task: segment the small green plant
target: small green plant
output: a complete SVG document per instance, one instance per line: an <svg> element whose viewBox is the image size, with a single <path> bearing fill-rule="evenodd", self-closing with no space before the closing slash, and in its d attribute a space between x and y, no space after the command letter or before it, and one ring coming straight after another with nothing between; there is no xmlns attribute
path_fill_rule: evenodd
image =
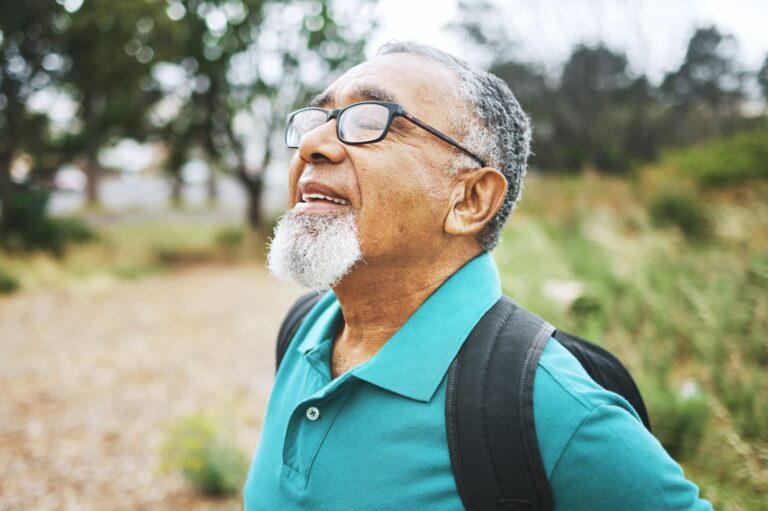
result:
<svg viewBox="0 0 768 511"><path fill-rule="evenodd" d="M0 294L9 294L15 292L20 287L19 280L2 268L0 268Z"/></svg>
<svg viewBox="0 0 768 511"><path fill-rule="evenodd" d="M231 440L231 436L224 433L220 424L209 414L202 411L180 418L169 427L160 451L162 469L167 472L179 472L196 488L205 495L218 496L228 496L237 494L241 488L247 472L247 459Z"/></svg>
<svg viewBox="0 0 768 511"><path fill-rule="evenodd" d="M668 192L656 197L650 204L650 215L655 224L662 227L675 226L679 228L688 239L702 241L708 239L712 233L712 224L706 213L705 208L701 203L701 199L687 194L676 192Z"/></svg>

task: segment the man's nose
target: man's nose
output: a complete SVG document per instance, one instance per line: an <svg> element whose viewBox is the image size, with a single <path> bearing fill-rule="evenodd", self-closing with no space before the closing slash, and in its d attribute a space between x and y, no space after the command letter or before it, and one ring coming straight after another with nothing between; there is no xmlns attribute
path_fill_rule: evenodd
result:
<svg viewBox="0 0 768 511"><path fill-rule="evenodd" d="M327 122L309 131L301 138L298 149L298 153L303 160L309 163L318 163L325 162L340 163L344 158L346 154L346 150L344 144L340 142L336 134L336 120L332 119Z"/></svg>

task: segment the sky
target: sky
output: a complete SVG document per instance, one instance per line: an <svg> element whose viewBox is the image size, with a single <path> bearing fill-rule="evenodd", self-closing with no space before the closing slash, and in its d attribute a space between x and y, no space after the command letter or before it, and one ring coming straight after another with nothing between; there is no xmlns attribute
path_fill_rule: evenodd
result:
<svg viewBox="0 0 768 511"><path fill-rule="evenodd" d="M543 63L546 68L556 72L568 56L573 45L578 42L595 43L603 40L609 47L626 51L632 70L646 74L654 81L659 81L666 72L677 68L683 59L687 43L696 27L716 25L721 32L736 36L739 60L747 70L758 69L768 54L768 0L491 0L504 13L500 22L513 37L515 44L514 55L522 60ZM380 30L370 41L367 51L370 55L381 44L391 39L413 39L462 56L474 64L483 65L483 59L470 51L459 35L444 28L447 24L458 20L457 0L379 0Z"/></svg>

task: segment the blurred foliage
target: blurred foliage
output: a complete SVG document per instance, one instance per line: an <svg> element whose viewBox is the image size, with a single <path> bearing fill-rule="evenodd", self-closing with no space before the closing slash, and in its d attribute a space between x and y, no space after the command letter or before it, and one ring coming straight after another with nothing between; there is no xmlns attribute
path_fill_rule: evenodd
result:
<svg viewBox="0 0 768 511"><path fill-rule="evenodd" d="M67 161L79 161L88 178L87 198L91 206L98 202L98 183L102 172L98 158L99 151L126 137L144 141L152 133L146 118L148 112L162 97L151 85L153 64L175 57L174 34L182 30L165 15L166 2L146 0L123 1L105 0L88 0L74 13L61 13L59 20L58 40L62 60L66 59L68 69L62 74L60 87L75 100L77 125L55 137L63 149Z"/></svg>
<svg viewBox="0 0 768 511"><path fill-rule="evenodd" d="M704 188L712 188L743 183L753 180L768 181L768 127L756 130L740 132L730 137L711 141L709 143L687 149L670 152L666 158L668 163L689 176Z"/></svg>
<svg viewBox="0 0 768 511"><path fill-rule="evenodd" d="M702 204L701 198L693 195L682 192L669 191L655 198L649 206L649 213L655 224L661 226L677 226L685 235L692 240L702 241L708 239L712 233L711 221L707 215L706 204Z"/></svg>
<svg viewBox="0 0 768 511"><path fill-rule="evenodd" d="M168 428L165 439L160 449L161 469L168 472L179 472L196 488L205 495L218 496L238 495L247 474L248 460L242 451L233 443L231 435L226 433L219 422L209 413L199 412L179 419Z"/></svg>
<svg viewBox="0 0 768 511"><path fill-rule="evenodd" d="M681 459L690 478L700 484L705 497L712 499L716 509L764 509L768 490L768 408L764 397L768 391L768 345L765 341L768 319L768 189L761 181L746 190L718 191L699 197L698 202L706 208L711 226L709 242L705 244L654 226L649 207L656 196L644 189L648 185L640 176L634 181L588 175L580 178L531 176L528 182L523 203L512 218L494 255L498 263L505 292L554 324L600 343L620 357L636 378L648 404L655 432L668 450ZM551 289L569 285L579 290L565 301ZM669 189L686 188L686 183L676 188L673 174L667 176Z"/></svg>
<svg viewBox="0 0 768 511"><path fill-rule="evenodd" d="M20 288L20 284L17 278L1 267L0 268L0 294L9 294L14 292Z"/></svg>
<svg viewBox="0 0 768 511"><path fill-rule="evenodd" d="M545 72L539 63L526 62L516 57L515 34L510 34L504 23L505 13L500 4L482 0L462 0L454 30L464 34L477 51L490 61L490 70L508 83L523 107L531 116L535 127L532 164L543 171L578 171L588 167L609 173L628 173L635 164L653 160L664 148L685 146L728 135L755 124L754 114L746 115L747 84L753 76L761 84L764 100L768 100L768 56L761 70L749 72L739 67L734 36L721 33L715 26L698 28L691 36L683 59L678 68L667 73L659 85L653 85L646 76L631 72L624 54L601 43L593 46L576 44L558 76ZM732 170L726 166L722 172Z"/></svg>
<svg viewBox="0 0 768 511"><path fill-rule="evenodd" d="M243 229L239 227L232 227L220 230L216 236L216 241L219 246L226 250L234 252L244 245L245 237L245 233Z"/></svg>
<svg viewBox="0 0 768 511"><path fill-rule="evenodd" d="M257 263L261 266L264 248L263 238L257 236L251 239L251 233L242 226L221 225L207 222L182 221L166 222L149 221L99 225L93 227L99 242L73 245L67 248L62 257L56 257L47 252L22 253L4 251L0 264L4 270L15 278L23 289L56 288L87 285L91 281L102 285L121 280L133 280L182 267L203 264ZM236 246L229 244L239 231L243 234L242 243Z"/></svg>
<svg viewBox="0 0 768 511"><path fill-rule="evenodd" d="M733 189L768 181L768 129L761 128L753 130L743 131L729 137L714 140L686 148L667 151L659 161L640 168L636 173L645 183L644 188L648 195L649 211L652 219L658 226L677 226L690 240L703 241L709 239L714 232L707 194L714 194L726 187Z"/></svg>
<svg viewBox="0 0 768 511"><path fill-rule="evenodd" d="M16 186L17 191L10 199L5 209L7 216L5 235L0 240L0 247L12 252L18 252L40 250L46 251L58 257L62 257L68 245L96 240L96 233L82 221L75 218L52 218L45 214L50 192L29 186Z"/></svg>
<svg viewBox="0 0 768 511"><path fill-rule="evenodd" d="M282 151L281 130L287 112L324 88L334 76L362 59L364 44L375 25L372 8L374 0L352 3L345 0L90 0L80 3L35 0L0 4L0 239L9 236L16 223L13 203L19 182L50 186L57 168L69 162L86 172L88 204L98 203L98 182L105 171L98 155L125 138L157 144L166 156L164 164L174 182L173 200L179 202L182 167L193 158L205 161L210 169L209 193L215 201L217 172L232 172L244 186L249 200L248 219L252 226L260 226L264 171L278 146ZM10 169L22 161L24 169L13 176Z"/></svg>
<svg viewBox="0 0 768 511"><path fill-rule="evenodd" d="M654 434L673 458L680 462L688 461L694 458L703 439L705 431L710 427L710 417L711 413L707 397L693 390L691 395L686 395L679 391L671 390L667 388L649 388L644 389L644 397L648 407Z"/></svg>
<svg viewBox="0 0 768 511"><path fill-rule="evenodd" d="M165 71L174 70L183 74L186 79L174 88L155 80L155 85L176 102L175 107L152 117L158 136L169 143L167 166L176 183L174 190L177 198L182 165L196 152L216 168L231 170L245 188L249 199L247 218L252 227L262 226L261 207L264 171L272 160L275 147L282 147L282 124L287 113L296 105L304 105L310 96L319 92L342 70L362 60L365 39L374 27L370 0L355 3L354 16L344 2L310 0L295 2L254 0L222 1L180 0L171 4L186 30L177 35L174 44L178 55L163 65Z"/></svg>

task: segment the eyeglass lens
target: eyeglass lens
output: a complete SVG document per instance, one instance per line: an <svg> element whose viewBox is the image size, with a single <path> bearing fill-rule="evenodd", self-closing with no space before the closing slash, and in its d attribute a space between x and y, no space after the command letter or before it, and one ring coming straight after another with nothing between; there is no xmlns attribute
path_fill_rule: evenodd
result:
<svg viewBox="0 0 768 511"><path fill-rule="evenodd" d="M341 141L347 143L364 143L379 139L386 128L389 117L389 109L383 105L363 103L351 106L342 112L338 120L338 133ZM286 144L292 147L297 147L305 134L323 124L327 117L326 111L309 109L300 112L293 116L286 132Z"/></svg>

